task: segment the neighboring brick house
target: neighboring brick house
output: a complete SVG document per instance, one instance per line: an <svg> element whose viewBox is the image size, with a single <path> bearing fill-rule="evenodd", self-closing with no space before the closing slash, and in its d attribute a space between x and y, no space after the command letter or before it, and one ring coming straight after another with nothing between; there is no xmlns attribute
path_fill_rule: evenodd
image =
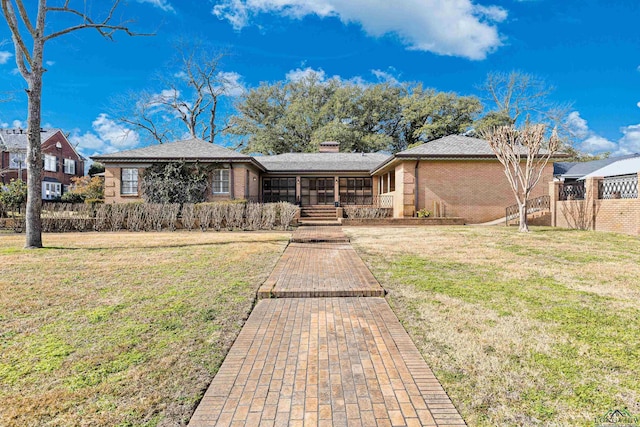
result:
<svg viewBox="0 0 640 427"><path fill-rule="evenodd" d="M267 202L286 201L298 204L303 208L355 205L374 205L393 209L393 216L398 218L415 216L418 210L427 209L448 217L463 217L467 223L480 223L504 217L505 208L515 203L514 196L500 164L485 140L461 136L448 136L393 155L377 153L340 153L338 142L323 142L318 153L289 153L271 156L249 156L199 140L190 140L158 145L117 153L91 157L105 165L105 199L109 203L140 199L140 179L146 167L156 162L185 161L220 164L211 178L207 199L243 199ZM547 183L553 179L553 164L546 167L541 181L532 196L544 195L547 191Z"/></svg>
<svg viewBox="0 0 640 427"><path fill-rule="evenodd" d="M72 182L72 177L84 176L84 158L79 154L60 129L43 129L41 133L41 143L43 159L42 190L42 200L50 200L59 198L67 191ZM7 184L13 179L17 179L21 173L22 180L26 181L27 177L25 160L28 141L26 129L1 129L0 134L0 170L4 171L0 180L1 184Z"/></svg>

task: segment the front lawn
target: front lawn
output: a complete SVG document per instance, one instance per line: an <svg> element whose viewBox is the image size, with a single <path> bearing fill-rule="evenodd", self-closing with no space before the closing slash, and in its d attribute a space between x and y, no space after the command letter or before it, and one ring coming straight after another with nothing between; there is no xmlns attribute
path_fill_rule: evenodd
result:
<svg viewBox="0 0 640 427"><path fill-rule="evenodd" d="M49 234L44 236L45 250L23 250L24 235L0 234L0 422L1 426L144 426L185 424L250 312L257 288L266 278L285 247L289 233L128 233Z"/></svg>
<svg viewBox="0 0 640 427"><path fill-rule="evenodd" d="M594 425L594 419L613 409L627 408L634 415L640 415L640 242L637 237L600 233L543 228L534 228L530 234L520 234L513 228L496 227L362 228L345 229L355 247L381 283L389 291L388 300L429 364L470 426L547 425Z"/></svg>

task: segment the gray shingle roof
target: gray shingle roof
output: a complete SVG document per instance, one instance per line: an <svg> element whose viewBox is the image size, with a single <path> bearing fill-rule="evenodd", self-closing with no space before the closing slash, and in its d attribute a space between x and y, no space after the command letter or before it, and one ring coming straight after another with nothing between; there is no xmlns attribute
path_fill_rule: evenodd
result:
<svg viewBox="0 0 640 427"><path fill-rule="evenodd" d="M443 137L397 153L398 157L412 156L493 156L494 154L486 140L459 135L451 135Z"/></svg>
<svg viewBox="0 0 640 427"><path fill-rule="evenodd" d="M138 161L161 160L198 160L202 161L215 160L243 160L250 161L251 157L245 154L217 145L198 139L189 139L163 144L156 144L141 148L118 152L116 153L93 156L92 159L98 161Z"/></svg>
<svg viewBox="0 0 640 427"><path fill-rule="evenodd" d="M586 162L558 162L554 164L554 175L559 175L565 178L579 178L591 173L606 166L619 161L636 157L640 157L640 153L636 153L628 155L597 160Z"/></svg>
<svg viewBox="0 0 640 427"><path fill-rule="evenodd" d="M260 156L254 158L260 163L269 171L280 172L309 171L307 172L334 171L338 172L357 171L368 172L388 158L388 155L379 153L287 153L270 156Z"/></svg>
<svg viewBox="0 0 640 427"><path fill-rule="evenodd" d="M449 135L397 153L397 157L494 157L495 155L487 141L482 139L460 135ZM539 154L546 154L547 150L542 149ZM522 149L522 154L526 154L526 150Z"/></svg>
<svg viewBox="0 0 640 427"><path fill-rule="evenodd" d="M27 134L25 129L0 129L0 144L5 151L23 151L27 149L28 141ZM46 129L41 134L41 141L43 143L60 130L56 128Z"/></svg>

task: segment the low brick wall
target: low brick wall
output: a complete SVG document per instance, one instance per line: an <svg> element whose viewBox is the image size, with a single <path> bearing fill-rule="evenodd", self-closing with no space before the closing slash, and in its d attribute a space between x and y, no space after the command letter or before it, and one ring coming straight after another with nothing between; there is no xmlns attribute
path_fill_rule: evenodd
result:
<svg viewBox="0 0 640 427"><path fill-rule="evenodd" d="M425 226L459 225L465 225L465 218L379 218L377 219L342 219L342 225L347 226Z"/></svg>
<svg viewBox="0 0 640 427"><path fill-rule="evenodd" d="M571 200L563 201L559 200L560 190L560 182L550 182L549 191L551 199L551 218L552 226L609 232L615 232L634 235L640 235L640 198L618 199L598 199L600 178L587 178L585 185L585 194L583 200Z"/></svg>
<svg viewBox="0 0 640 427"><path fill-rule="evenodd" d="M628 234L640 235L640 199L613 199L609 200L597 200L595 206L595 231L606 231L623 233Z"/></svg>

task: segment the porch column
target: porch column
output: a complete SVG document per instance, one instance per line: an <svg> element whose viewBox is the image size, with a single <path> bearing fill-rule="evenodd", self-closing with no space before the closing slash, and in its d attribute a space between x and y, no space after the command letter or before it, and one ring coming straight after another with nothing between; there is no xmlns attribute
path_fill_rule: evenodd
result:
<svg viewBox="0 0 640 427"><path fill-rule="evenodd" d="M230 183L229 182L230 189L229 187L230 194L230 198L231 200L235 199L235 191L234 187L235 183L234 178L234 172L233 163L231 163L229 167L229 177Z"/></svg>
<svg viewBox="0 0 640 427"><path fill-rule="evenodd" d="M334 202L340 202L339 187L339 178L340 177L336 176L334 178Z"/></svg>

